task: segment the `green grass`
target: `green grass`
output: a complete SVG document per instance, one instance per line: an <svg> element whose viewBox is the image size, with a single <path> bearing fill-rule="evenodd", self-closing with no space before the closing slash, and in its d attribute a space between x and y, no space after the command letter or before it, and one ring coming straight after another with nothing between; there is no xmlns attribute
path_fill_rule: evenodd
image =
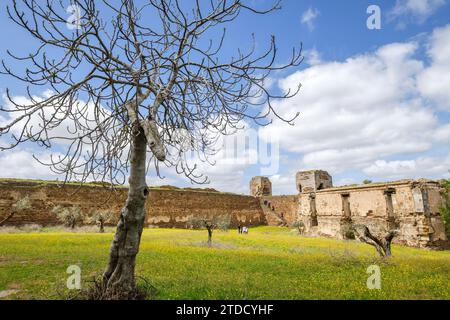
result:
<svg viewBox="0 0 450 320"><path fill-rule="evenodd" d="M151 281L158 291L157 299L450 299L450 251L430 251L398 246L393 247L394 257L387 261L380 261L372 247L356 242L300 237L292 230L268 227L252 228L249 235L238 235L236 231L214 233L214 248L205 247L206 231L198 231L167 229L148 229L144 231L137 261L137 274ZM76 233L52 231L37 233L0 234L0 291L15 289L20 291L5 299L59 299L58 288L62 288L67 278L66 269L69 265L78 264L83 271L83 284L102 271L107 262L109 245L114 234ZM382 277L381 290L368 290L366 284L368 275L366 271L371 264L377 264L381 267Z"/></svg>

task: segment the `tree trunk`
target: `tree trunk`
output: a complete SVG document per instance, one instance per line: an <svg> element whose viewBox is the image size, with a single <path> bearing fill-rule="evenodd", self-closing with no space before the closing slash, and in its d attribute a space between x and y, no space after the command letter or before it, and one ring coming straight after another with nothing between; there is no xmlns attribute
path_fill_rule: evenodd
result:
<svg viewBox="0 0 450 320"><path fill-rule="evenodd" d="M103 276L103 282L105 297L107 299L132 299L136 296L135 275L135 261L139 248L141 236L143 230L145 215L145 203L148 195L148 191L145 178L146 174L146 139L143 130L139 125L135 123L132 129L131 155L129 185L128 197L125 205L121 212L120 218L117 226L116 233L111 245L109 263L107 268Z"/></svg>
<svg viewBox="0 0 450 320"><path fill-rule="evenodd" d="M376 249L377 253L382 257L392 257L391 247L391 243L394 238L398 234L397 230L391 230L387 232L384 236L379 237L379 238L372 234L367 226L363 225L355 225L351 227L356 233L359 240L372 246Z"/></svg>
<svg viewBox="0 0 450 320"><path fill-rule="evenodd" d="M212 239L213 229L211 228L206 229L208 230L208 246L211 247L212 245Z"/></svg>
<svg viewBox="0 0 450 320"><path fill-rule="evenodd" d="M14 216L15 212L11 212L6 218L1 221L0 222L0 227L2 226L9 220Z"/></svg>
<svg viewBox="0 0 450 320"><path fill-rule="evenodd" d="M76 220L73 216L70 221L70 227L73 231L74 228L75 230Z"/></svg>
<svg viewBox="0 0 450 320"><path fill-rule="evenodd" d="M104 233L104 221L101 217L99 220L100 228L99 232L102 233Z"/></svg>

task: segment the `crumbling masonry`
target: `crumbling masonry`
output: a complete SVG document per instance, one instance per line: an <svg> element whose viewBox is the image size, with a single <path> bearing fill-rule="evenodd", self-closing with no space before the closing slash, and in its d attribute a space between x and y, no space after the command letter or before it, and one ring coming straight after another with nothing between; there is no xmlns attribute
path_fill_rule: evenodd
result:
<svg viewBox="0 0 450 320"><path fill-rule="evenodd" d="M406 180L394 182L341 187L333 187L332 178L325 170L300 171L296 176L297 195L273 196L271 181L265 177L255 177L250 181L250 196L219 192L212 189L183 189L169 186L156 188L151 188L146 207L146 227L185 228L190 217L199 216L211 218L215 216L230 216L231 228L238 225L253 226L262 225L281 226L290 226L299 221L303 222L305 235L329 237L340 239L348 237L347 228L352 224L366 224L373 233L385 229L397 229L401 232L394 242L417 247L444 247L449 245L440 211L442 200L442 191L439 182L428 180ZM48 181L29 181L9 179L0 179L0 221L9 215L11 208L21 198L28 196L32 207L8 220L7 225L17 226L27 224L52 225L59 223L52 210L56 205L80 207L83 215L90 216L99 210L103 211L107 210L118 215L126 199L127 188L118 188L113 192L108 188L93 184L81 187L74 184L69 184L62 188L57 183Z"/></svg>
<svg viewBox="0 0 450 320"><path fill-rule="evenodd" d="M394 242L416 247L440 247L448 245L444 223L439 211L442 203L442 191L439 182L428 180L407 180L385 183L375 183L355 186L333 187L331 177L326 171L314 170L298 172L296 176L296 183L299 194L293 197L264 195L260 196L262 204L267 203L271 209L270 214L279 217L267 219L269 224L276 225L290 225L298 221L302 221L305 227L305 234L311 236L319 236L343 239L347 237L346 232L350 224L366 224L371 231L377 232L382 230L399 229L399 235ZM258 186L252 186L253 190Z"/></svg>

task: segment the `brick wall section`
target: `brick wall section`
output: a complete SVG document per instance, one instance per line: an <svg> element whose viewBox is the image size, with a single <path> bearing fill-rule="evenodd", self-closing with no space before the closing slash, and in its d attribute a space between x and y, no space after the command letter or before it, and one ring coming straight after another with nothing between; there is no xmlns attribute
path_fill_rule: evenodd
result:
<svg viewBox="0 0 450 320"><path fill-rule="evenodd" d="M283 217L290 226L296 222L298 218L299 204L299 196L290 196L284 195L282 196L266 196L262 197L263 201L268 201L275 208L274 212L278 215L283 214Z"/></svg>
<svg viewBox="0 0 450 320"><path fill-rule="evenodd" d="M54 225L59 223L55 215L51 212L55 205L80 206L85 216L93 215L97 210L107 210L119 214L125 202L127 194L127 188L122 188L112 191L100 186L86 186L80 187L73 185L67 185L61 189L56 183L42 182L14 181L0 181L0 220L9 214L11 206L19 199L28 195L31 201L32 209L16 215L6 225L22 225L34 223L42 225ZM186 222L190 216L198 216L231 215L232 227L236 226L239 220L246 225L251 226L266 224L266 220L257 198L226 193L206 191L197 191L186 189L164 189L152 188L148 200L147 207L146 226L167 227L186 227Z"/></svg>
<svg viewBox="0 0 450 320"><path fill-rule="evenodd" d="M216 216L231 215L231 222L233 227L237 226L238 220L248 226L252 226L265 224L265 218L258 199L250 196L243 196L239 195L215 192L177 191L151 190L148 207L147 224L163 227L185 227L187 221L190 216L212 217Z"/></svg>

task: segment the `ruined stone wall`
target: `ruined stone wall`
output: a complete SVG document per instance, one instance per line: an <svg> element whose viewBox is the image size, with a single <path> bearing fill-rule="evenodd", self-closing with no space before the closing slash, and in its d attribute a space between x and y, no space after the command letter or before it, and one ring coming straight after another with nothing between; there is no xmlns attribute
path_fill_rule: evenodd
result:
<svg viewBox="0 0 450 320"><path fill-rule="evenodd" d="M263 196L271 196L272 194L272 185L270 180L266 177L253 177L250 182L250 195L258 197Z"/></svg>
<svg viewBox="0 0 450 320"><path fill-rule="evenodd" d="M307 235L331 237L341 239L346 238L343 232L346 222L366 224L374 233L389 228L399 229L400 235L393 241L407 245L419 247L441 246L443 242L448 245L444 224L439 212L442 200L441 189L438 182L426 180L407 180L391 183L331 188L309 192L304 192L294 196L272 196L268 195L260 197L245 196L208 190L169 188L151 188L148 200L146 222L146 227L172 227L185 228L190 216L210 217L229 215L233 228L240 222L248 226L263 225L267 224L281 226L291 225L300 220L304 222ZM54 183L0 180L0 220L8 215L12 205L22 198L28 195L31 201L32 209L16 215L7 224L12 225L21 225L35 223L42 225L60 224L51 210L57 205L80 206L85 216L93 215L97 210L108 210L118 215L125 201L127 194L127 188L120 188L113 192L100 186L84 186L66 185L63 189Z"/></svg>
<svg viewBox="0 0 450 320"><path fill-rule="evenodd" d="M316 225L312 223L313 210L311 202L311 194L307 193L300 194L298 218L303 221L309 234L344 239L343 229L346 215L344 209L346 200L349 207L349 218L353 224L366 224L371 231L378 232L384 229L394 228L400 230L400 235L396 238L395 242L418 247L434 246L437 242L446 240L444 225L438 210L441 204L440 188L438 182L426 181L402 181L388 184L374 184L351 187L332 188L314 193Z"/></svg>
<svg viewBox="0 0 450 320"><path fill-rule="evenodd" d="M273 209L274 213L278 215L279 217L283 217L289 225L294 224L298 217L299 207L299 196L290 196L284 195L282 196L268 196L262 197L263 201L267 201Z"/></svg>
<svg viewBox="0 0 450 320"><path fill-rule="evenodd" d="M211 218L216 216L231 215L231 227L237 227L239 221L247 226L252 226L265 224L265 217L262 211L259 200L253 197L215 192L155 190L151 190L149 199L147 220L147 224L162 227L185 227L187 221L190 216L206 217Z"/></svg>
<svg viewBox="0 0 450 320"><path fill-rule="evenodd" d="M11 181L5 180L0 183L0 220L8 215L13 204L25 196L29 196L32 208L14 216L6 225L22 225L29 224L52 225L59 224L55 215L51 211L56 205L79 206L86 217L92 215L99 210L109 210L118 216L125 202L127 194L127 188L120 188L113 192L100 186L86 186L80 187L73 185L66 185L63 189L54 183L42 182ZM168 189L158 188L151 188L147 206L146 226L167 227L186 227L186 222L190 216L212 217L216 215L230 215L233 228L239 220L246 225L252 226L266 223L259 201L254 197L209 191L172 188Z"/></svg>
<svg viewBox="0 0 450 320"><path fill-rule="evenodd" d="M332 178L326 171L320 170L312 170L308 171L301 171L296 174L296 183L297 189L300 193L305 192L312 192L333 187Z"/></svg>

